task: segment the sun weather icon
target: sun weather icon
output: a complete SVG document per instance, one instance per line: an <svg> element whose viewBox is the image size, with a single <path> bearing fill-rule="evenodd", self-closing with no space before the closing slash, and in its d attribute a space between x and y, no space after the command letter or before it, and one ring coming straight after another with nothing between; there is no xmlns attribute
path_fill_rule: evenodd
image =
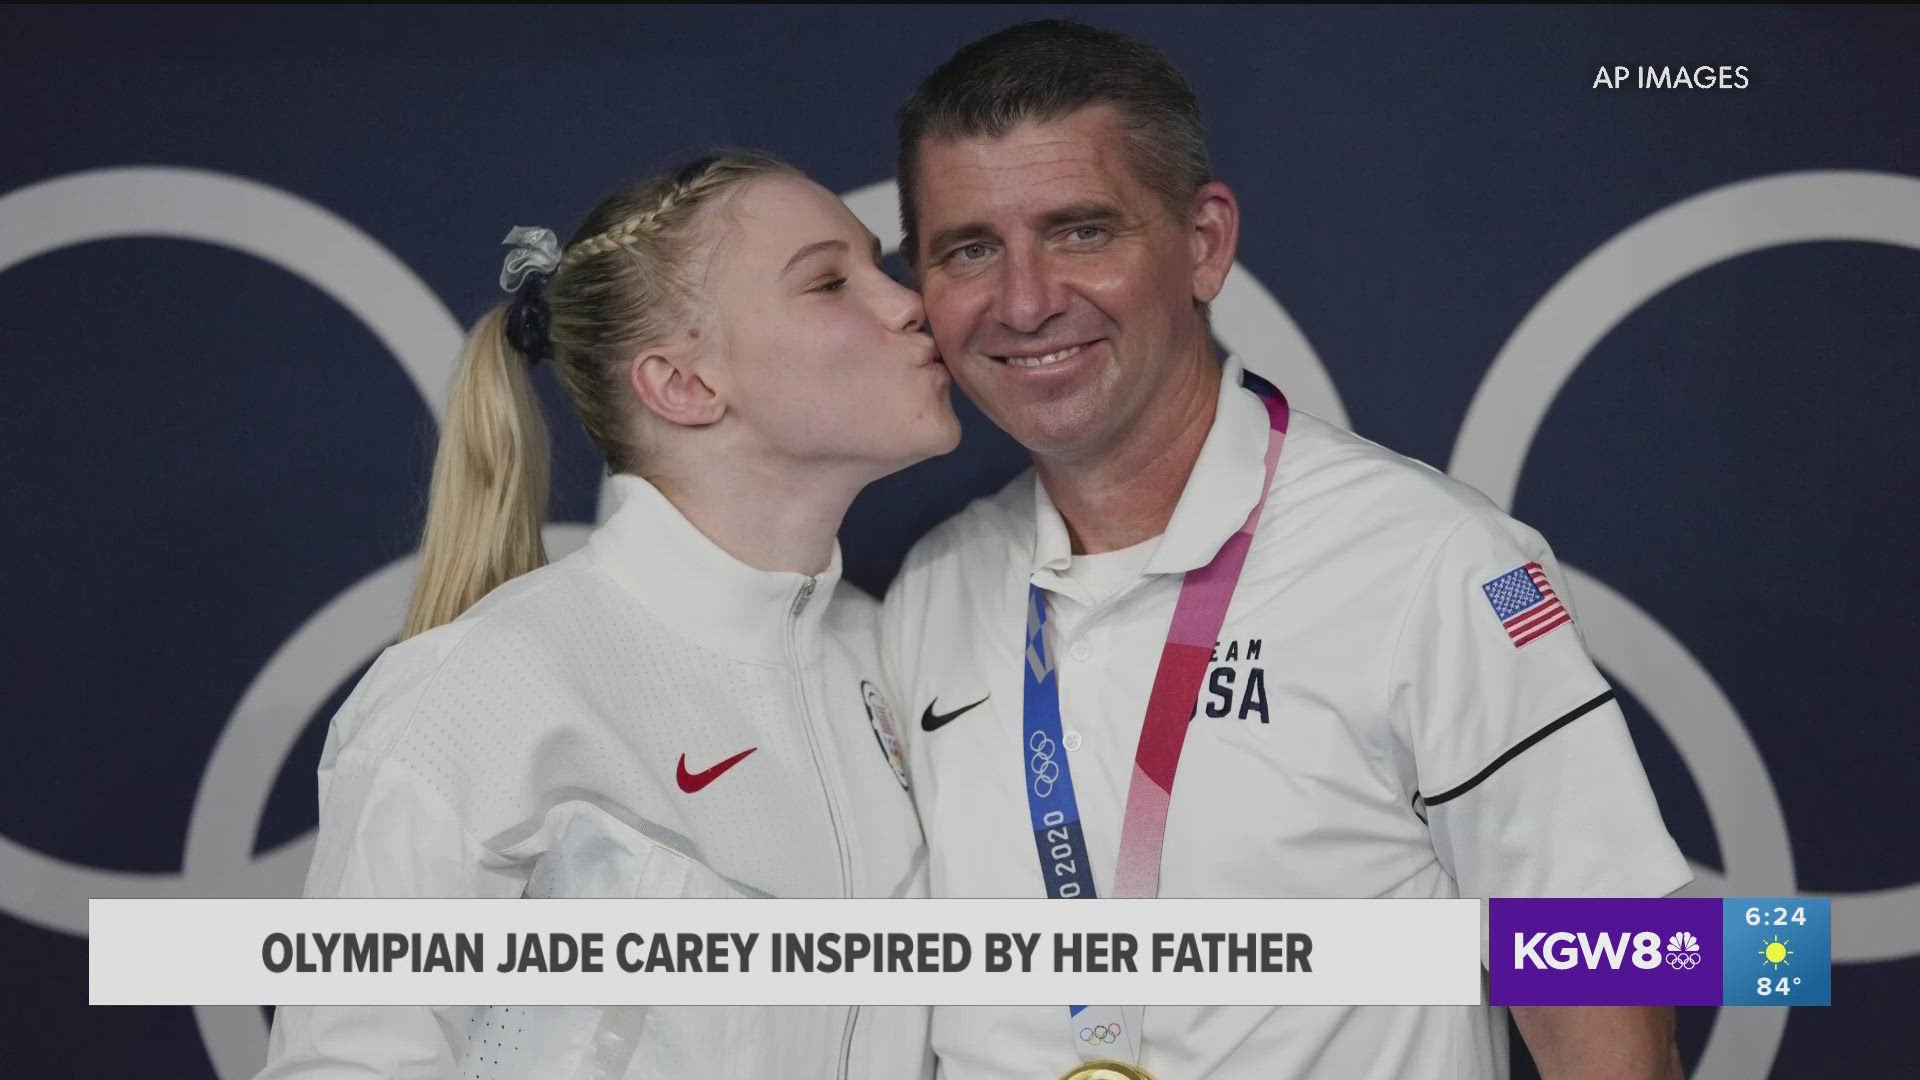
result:
<svg viewBox="0 0 1920 1080"><path fill-rule="evenodd" d="M1772 940L1763 942L1763 948L1759 951L1764 963L1771 964L1774 970L1778 971L1780 967L1789 965L1788 957L1793 956L1793 951L1786 946L1790 943L1782 940L1777 933Z"/></svg>
<svg viewBox="0 0 1920 1080"><path fill-rule="evenodd" d="M1677 930L1666 942L1666 964L1674 970L1691 970L1701 962L1697 937L1690 932Z"/></svg>

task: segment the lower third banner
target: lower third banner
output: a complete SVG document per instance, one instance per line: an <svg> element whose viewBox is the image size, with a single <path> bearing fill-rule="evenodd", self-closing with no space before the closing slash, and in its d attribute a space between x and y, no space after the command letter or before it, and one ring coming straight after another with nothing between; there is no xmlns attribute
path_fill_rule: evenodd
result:
<svg viewBox="0 0 1920 1080"><path fill-rule="evenodd" d="M1497 1005L1724 1005L1830 1005L1831 931L1827 899L1787 898L1540 899L1495 899L1490 902L1490 1003Z"/></svg>

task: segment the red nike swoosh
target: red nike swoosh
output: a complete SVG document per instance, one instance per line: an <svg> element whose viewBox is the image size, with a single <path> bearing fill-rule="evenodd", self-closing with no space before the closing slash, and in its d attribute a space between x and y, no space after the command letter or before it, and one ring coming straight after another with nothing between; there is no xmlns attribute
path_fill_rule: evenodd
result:
<svg viewBox="0 0 1920 1080"><path fill-rule="evenodd" d="M738 753L699 773L689 773L684 752L680 757L677 768L677 782L682 791L689 794L697 793L758 748L754 747Z"/></svg>

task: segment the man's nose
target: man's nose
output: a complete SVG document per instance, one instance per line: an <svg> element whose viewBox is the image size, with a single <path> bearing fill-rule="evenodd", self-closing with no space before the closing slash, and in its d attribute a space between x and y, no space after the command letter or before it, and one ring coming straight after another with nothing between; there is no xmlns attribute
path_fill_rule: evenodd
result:
<svg viewBox="0 0 1920 1080"><path fill-rule="evenodd" d="M1035 333L1062 308L1064 291L1053 281L1047 260L1038 253L1029 252L1010 252L1003 263L995 315L998 321L1010 329L1023 333Z"/></svg>

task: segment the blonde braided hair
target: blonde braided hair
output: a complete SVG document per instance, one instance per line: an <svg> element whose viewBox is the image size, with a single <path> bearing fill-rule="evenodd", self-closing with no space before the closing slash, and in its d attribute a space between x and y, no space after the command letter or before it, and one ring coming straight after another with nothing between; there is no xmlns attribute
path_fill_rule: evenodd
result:
<svg viewBox="0 0 1920 1080"><path fill-rule="evenodd" d="M676 199L661 207L646 211L618 224L608 231L576 242L567 249L563 256L563 262L574 262L629 246L644 232L648 231L659 219L662 213L678 203Z"/></svg>
<svg viewBox="0 0 1920 1080"><path fill-rule="evenodd" d="M793 165L754 150L734 150L687 163L682 169L625 187L588 215L567 245L547 290L555 370L591 438L614 473L638 473L639 455L632 444L624 370L637 351L660 342L685 323L693 297L689 276L697 218L725 192L769 175L800 175Z"/></svg>
<svg viewBox="0 0 1920 1080"><path fill-rule="evenodd" d="M685 325L695 296L691 275L701 212L724 194L760 177L801 175L791 165L762 152L737 150L709 155L671 172L630 184L601 203L577 229L545 289L552 365L583 424L611 471L641 472L643 461L635 437L625 371L635 356ZM485 314L470 333L441 433L422 545L421 568L407 618L406 637L451 621L493 588L546 562L541 531L549 485L548 438L525 362L508 341L504 303Z"/></svg>
<svg viewBox="0 0 1920 1080"><path fill-rule="evenodd" d="M586 219L567 246L547 292L554 366L586 429L613 471L640 472L640 460L629 431L625 365L640 350L663 341L687 320L694 294L687 271L694 261L695 225L702 211L724 194L750 181L773 175L800 175L791 165L763 152L737 150L703 157L676 171L633 184L610 197Z"/></svg>
<svg viewBox="0 0 1920 1080"><path fill-rule="evenodd" d="M752 152L736 152L729 155L703 158L667 178L641 182L631 194L650 205L612 224L603 231L572 242L563 254L563 262L580 260L630 247L643 237L655 235L665 223L685 224L687 211L706 204L710 196L745 179L772 171L793 172L792 168L768 156ZM627 191L608 199L609 204L620 200Z"/></svg>

